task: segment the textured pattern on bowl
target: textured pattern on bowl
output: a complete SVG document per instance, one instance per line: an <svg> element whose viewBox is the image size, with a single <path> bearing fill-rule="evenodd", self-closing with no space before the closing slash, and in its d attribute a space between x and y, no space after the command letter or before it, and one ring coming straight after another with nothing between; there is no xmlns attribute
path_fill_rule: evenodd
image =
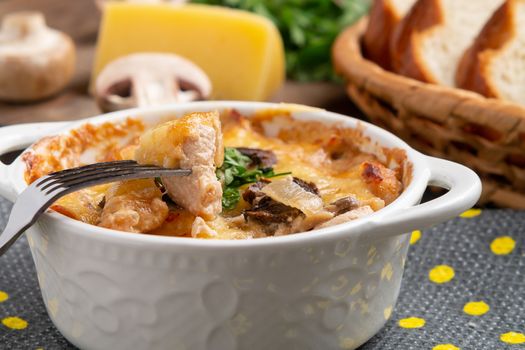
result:
<svg viewBox="0 0 525 350"><path fill-rule="evenodd" d="M29 234L30 245L38 270L38 278L50 316L58 328L69 340L82 348L103 349L165 349L168 343L172 349L352 349L363 343L380 329L389 317L398 295L408 244L408 234L375 242L342 239L320 245L266 250L256 252L212 254L181 249L177 251L145 250L139 246L118 246L76 237L65 232L58 235L50 230L44 221ZM95 346L92 342L94 336L99 340Z"/></svg>

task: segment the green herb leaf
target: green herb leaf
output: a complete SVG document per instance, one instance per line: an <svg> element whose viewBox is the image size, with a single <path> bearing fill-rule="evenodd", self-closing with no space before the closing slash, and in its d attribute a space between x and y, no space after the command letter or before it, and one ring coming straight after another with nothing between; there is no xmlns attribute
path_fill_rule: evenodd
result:
<svg viewBox="0 0 525 350"><path fill-rule="evenodd" d="M231 210L235 208L240 199L240 192L238 188L227 187L223 192L222 203L222 207L227 210Z"/></svg>
<svg viewBox="0 0 525 350"><path fill-rule="evenodd" d="M234 148L225 148L225 158L222 166L216 170L216 174L223 187L223 192L222 205L224 209L229 210L234 209L240 199L240 192L239 188L244 185L257 182L263 178L269 178L291 174L291 172L280 173L276 174L272 168L248 168L251 163L251 159Z"/></svg>

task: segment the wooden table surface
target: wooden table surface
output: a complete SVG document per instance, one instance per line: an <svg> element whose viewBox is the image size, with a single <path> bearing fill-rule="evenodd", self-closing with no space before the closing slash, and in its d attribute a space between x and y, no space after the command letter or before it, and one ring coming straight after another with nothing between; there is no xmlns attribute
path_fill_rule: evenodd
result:
<svg viewBox="0 0 525 350"><path fill-rule="evenodd" d="M0 125L5 125L41 121L76 120L96 115L100 113L93 99L88 93L88 87L95 49L98 28L100 21L100 13L94 4L94 0L0 0L0 17L15 11L39 11L44 13L49 26L67 33L75 40L77 51L77 60L75 77L66 89L53 98L29 104L14 104L0 103ZM343 86L329 83L315 83L303 84L295 82L287 82L279 92L273 97L272 101L281 102L301 103L351 115L359 114L346 95Z"/></svg>

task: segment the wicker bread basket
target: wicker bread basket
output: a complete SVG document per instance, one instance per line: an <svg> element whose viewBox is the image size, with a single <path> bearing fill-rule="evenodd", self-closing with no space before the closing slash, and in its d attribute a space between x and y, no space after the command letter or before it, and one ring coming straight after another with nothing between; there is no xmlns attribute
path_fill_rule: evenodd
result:
<svg viewBox="0 0 525 350"><path fill-rule="evenodd" d="M525 108L518 105L484 97L464 90L427 84L392 73L383 69L363 56L361 49L361 38L365 31L368 19L364 18L340 34L333 47L333 58L336 69L346 80L348 94L359 108L367 115L372 122L393 132L424 153L460 162L473 169L482 177L484 190L479 204L491 203L501 206L525 209Z"/></svg>

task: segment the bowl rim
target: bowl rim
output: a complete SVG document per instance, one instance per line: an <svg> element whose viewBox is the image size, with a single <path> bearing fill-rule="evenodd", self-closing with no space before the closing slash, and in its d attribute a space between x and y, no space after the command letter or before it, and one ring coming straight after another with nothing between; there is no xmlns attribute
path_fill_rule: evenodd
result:
<svg viewBox="0 0 525 350"><path fill-rule="evenodd" d="M100 227L79 221L49 210L40 217L37 223L68 226L68 234L72 233L86 238L105 241L109 243L173 246L209 249L228 248L241 248L245 249L265 246L286 245L296 245L336 239L351 238L356 236L373 221L417 204L421 198L426 187L430 176L426 156L415 150L398 137L379 127L355 118L317 108L297 104L262 102L230 101L201 101L195 102L129 109L96 116L72 122L54 133L60 135L87 123L97 124L104 122L114 122L131 117L145 120L159 114L169 113L178 114L193 110L206 110L231 108L254 111L268 109L289 110L295 118L326 122L340 122L345 126L351 127L362 126L364 134L384 147L404 149L407 159L412 165L412 178L409 185L394 202L366 217L342 224L321 229L281 236L275 236L252 239L232 240L210 239L197 239L190 237L180 237L145 234L137 234ZM9 175L17 195L27 186L23 178L24 164L20 156L9 166L12 170ZM30 149L31 145L21 153Z"/></svg>

